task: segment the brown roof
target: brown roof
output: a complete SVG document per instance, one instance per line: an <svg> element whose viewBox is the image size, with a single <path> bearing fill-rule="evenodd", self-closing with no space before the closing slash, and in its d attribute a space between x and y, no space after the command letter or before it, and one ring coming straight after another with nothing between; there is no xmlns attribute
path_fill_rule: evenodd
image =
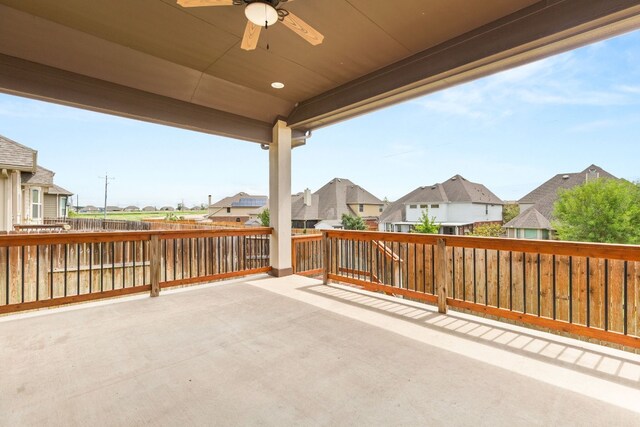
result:
<svg viewBox="0 0 640 427"><path fill-rule="evenodd" d="M268 197L263 195L250 195L244 192L240 192L232 196L226 197L216 202L211 205L212 208L240 207L251 207L258 208L264 206L268 203Z"/></svg>
<svg viewBox="0 0 640 427"><path fill-rule="evenodd" d="M383 202L375 196L360 186L347 179L341 178L334 178L318 190L311 195L311 206L304 205L304 193L299 193L292 196L292 220L340 220L343 214L355 214L348 205L361 204L383 205Z"/></svg>
<svg viewBox="0 0 640 427"><path fill-rule="evenodd" d="M4 167L9 167L23 171L33 171L35 164L37 153L37 151L16 142L10 139L0 135L0 165Z"/></svg>
<svg viewBox="0 0 640 427"><path fill-rule="evenodd" d="M618 178L596 165L592 164L581 172L558 174L553 177L526 195L517 202L520 204L532 204L532 207L522 212L506 224L505 227L510 228L532 228L551 229L550 223L553 219L553 215L554 205L558 197L559 191L569 189L585 183L590 173L595 174L598 178L613 179ZM530 209L533 209L539 214L547 220L545 221L536 221L544 225L539 227L528 226L537 223L531 217Z"/></svg>
<svg viewBox="0 0 640 427"><path fill-rule="evenodd" d="M22 172L22 184L25 185L51 186L53 185L53 178L55 174L54 172L43 167L37 166L35 173Z"/></svg>
<svg viewBox="0 0 640 427"><path fill-rule="evenodd" d="M380 222L397 222L406 221L404 205L411 203L477 203L486 204L503 205L504 202L483 185L469 181L460 175L455 175L443 183L438 183L431 186L427 186L419 187L392 203L385 209L380 218Z"/></svg>

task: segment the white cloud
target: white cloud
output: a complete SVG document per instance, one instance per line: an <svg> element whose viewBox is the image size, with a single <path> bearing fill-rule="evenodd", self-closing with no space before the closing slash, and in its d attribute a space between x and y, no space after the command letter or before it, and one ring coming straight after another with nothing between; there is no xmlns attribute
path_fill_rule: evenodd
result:
<svg viewBox="0 0 640 427"><path fill-rule="evenodd" d="M509 70L437 93L425 97L414 102L428 111L450 116L458 116L484 122L495 122L510 116L518 109L548 105L589 106L619 106L639 103L636 94L640 93L640 86L619 84L603 78L597 62L590 59L591 55L601 49L603 45L598 45L586 53L579 56L572 52L548 58Z"/></svg>

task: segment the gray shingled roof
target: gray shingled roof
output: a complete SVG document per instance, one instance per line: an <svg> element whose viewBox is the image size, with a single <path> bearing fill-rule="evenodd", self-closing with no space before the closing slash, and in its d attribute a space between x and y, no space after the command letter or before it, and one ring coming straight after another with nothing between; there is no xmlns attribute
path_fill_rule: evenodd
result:
<svg viewBox="0 0 640 427"><path fill-rule="evenodd" d="M551 221L538 211L535 207L530 207L503 226L506 228L515 228L538 229L543 229L552 230Z"/></svg>
<svg viewBox="0 0 640 427"><path fill-rule="evenodd" d="M37 151L16 142L10 139L0 135L0 165L4 167L9 167L23 171L33 171L34 167L34 161L37 154Z"/></svg>
<svg viewBox="0 0 640 427"><path fill-rule="evenodd" d="M553 177L526 195L517 202L520 204L533 204L533 206L521 213L504 226L508 228L532 228L551 229L551 221L553 221L553 215L554 205L558 197L559 191L569 189L586 182L588 174L593 170L599 178L612 179L618 178L596 165L591 165L581 172L573 173L558 174ZM548 224L542 227L528 226L522 226L519 224L536 224L532 218L524 219L525 215L530 217L531 213L529 211L533 209L544 218ZM546 222L540 222L544 225Z"/></svg>
<svg viewBox="0 0 640 427"><path fill-rule="evenodd" d="M74 194L73 193L57 185L53 184L49 189L47 192L49 194L53 194L70 196Z"/></svg>
<svg viewBox="0 0 640 427"><path fill-rule="evenodd" d="M37 166L36 173L22 172L21 176L23 185L30 185L49 186L53 186L53 178L55 174L54 172L43 167Z"/></svg>
<svg viewBox="0 0 640 427"><path fill-rule="evenodd" d="M364 204L383 205L383 202L366 190L347 179L341 178L334 178L318 190L311 195L311 206L305 206L303 193L299 193L292 196L292 220L341 220L342 214L355 214L347 205L354 204Z"/></svg>
<svg viewBox="0 0 640 427"><path fill-rule="evenodd" d="M427 186L419 187L392 203L385 209L380 218L380 222L401 222L406 221L405 215L406 215L405 205L412 203L418 204L423 203L477 203L499 205L503 205L504 202L483 185L469 181L460 175L455 175L443 183L438 183L431 186Z"/></svg>

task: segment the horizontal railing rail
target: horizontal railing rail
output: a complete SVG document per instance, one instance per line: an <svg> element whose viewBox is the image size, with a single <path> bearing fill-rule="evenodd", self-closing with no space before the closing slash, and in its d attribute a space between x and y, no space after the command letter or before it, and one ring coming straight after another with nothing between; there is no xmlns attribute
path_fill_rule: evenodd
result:
<svg viewBox="0 0 640 427"><path fill-rule="evenodd" d="M323 258L323 238L322 234L307 234L305 235L296 235L292 236L292 243L291 247L292 253L292 268L294 274L309 276L315 276L322 275L324 267Z"/></svg>
<svg viewBox="0 0 640 427"><path fill-rule="evenodd" d="M269 271L269 238L272 228L252 228L254 229L165 231L137 231L7 235L0 235L0 314L60 305L142 292L158 295L161 288L205 282Z"/></svg>
<svg viewBox="0 0 640 427"><path fill-rule="evenodd" d="M357 285L367 289L437 304L442 312L450 307L520 322L526 324L640 349L640 246L453 236L374 232L328 231L324 233L326 279Z"/></svg>

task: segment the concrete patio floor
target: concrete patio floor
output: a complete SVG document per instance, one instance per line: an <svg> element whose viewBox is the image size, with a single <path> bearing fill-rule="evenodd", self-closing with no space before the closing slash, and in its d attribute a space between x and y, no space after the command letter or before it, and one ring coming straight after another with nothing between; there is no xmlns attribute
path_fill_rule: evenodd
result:
<svg viewBox="0 0 640 427"><path fill-rule="evenodd" d="M461 314L440 315L431 307L336 285L324 286L318 281L297 276L276 279L263 275L240 280L165 292L158 299L143 296L0 318L0 425L60 425L71 426L124 425L411 425L640 425L640 356Z"/></svg>

